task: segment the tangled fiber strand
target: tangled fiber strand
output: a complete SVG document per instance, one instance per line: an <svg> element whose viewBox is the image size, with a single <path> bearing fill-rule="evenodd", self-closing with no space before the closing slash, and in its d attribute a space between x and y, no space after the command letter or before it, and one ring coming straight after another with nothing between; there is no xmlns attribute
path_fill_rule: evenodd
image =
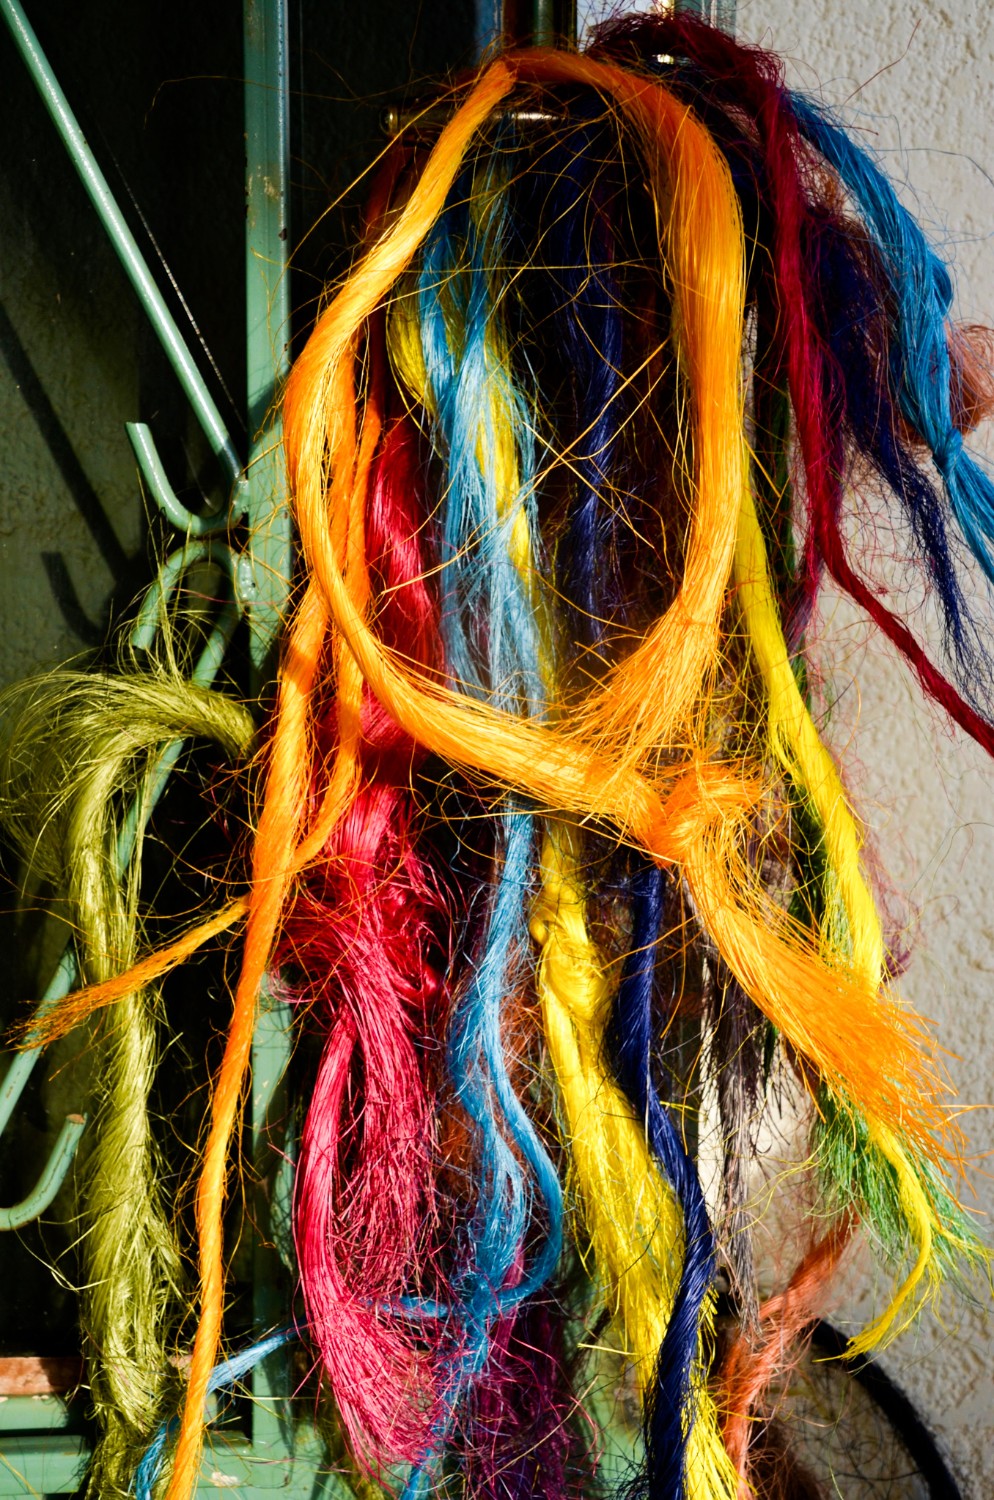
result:
<svg viewBox="0 0 994 1500"><path fill-rule="evenodd" d="M434 1413L436 1394L429 1328L412 1330L397 1300L420 1292L425 1281L437 1297L431 1240L434 1115L417 1041L435 1024L441 981L429 954L437 938L440 899L418 861L397 789L381 786L362 793L333 837L325 881L314 870L286 925L283 953L300 972L314 977L290 993L326 1015L327 1035L301 1140L296 1192L296 1239L309 1334L319 1351L354 1451L367 1459L415 1460Z"/></svg>
<svg viewBox="0 0 994 1500"><path fill-rule="evenodd" d="M822 1161L843 1175L828 1179L830 1193L845 1200L846 1191L872 1182L877 1191L852 1198L858 1213L867 1215L891 1259L900 1266L910 1246L913 1264L896 1288L887 1309L853 1341L853 1352L865 1352L908 1321L903 1309L921 1285L934 1290L957 1257L976 1263L985 1256L974 1229L926 1160L902 1143L900 1132L878 1120L867 1123L841 1096L828 1102L831 1091L824 1091L816 1125L816 1138L829 1118L836 1124L835 1152L816 1150ZM829 762L820 748L785 660L778 652L780 682L769 678L780 702L771 697L773 743L796 788L807 801L804 814L818 831L821 928L827 940L849 951L854 969L879 986L883 973L883 947L879 921L859 867L859 831ZM747 619L751 614L753 648L761 648L765 624L757 612L757 581L763 574L759 567L748 583L745 569L740 597ZM749 523L757 546L759 533L754 516ZM846 1162L845 1141L850 1143L851 1158Z"/></svg>
<svg viewBox="0 0 994 1500"><path fill-rule="evenodd" d="M360 1463L409 1462L411 1498L433 1486L457 1432L464 1474L499 1495L501 1458L484 1425L507 1407L507 1372L558 1256L558 1186L540 1138L510 1083L501 1007L529 974L521 917L533 890L535 815L549 815L531 924L540 951L537 984L597 1281L647 1400L647 1476L680 1474L688 1497L732 1497L740 1483L722 1449L706 1379L711 1238L694 1172L650 1077L643 990L619 1064L633 1107L603 1055L614 987L588 926L574 821L650 859L632 916L649 924L652 888L679 886L701 931L691 939L778 1029L804 1083L872 1164L863 1176L835 1165L841 1208L876 1193L913 1266L862 1347L898 1323L942 1258L971 1253L945 1173L960 1151L926 1029L883 986L883 941L860 865L860 829L814 728L791 657L804 633L791 553L791 489L781 471L791 400L809 518L802 584L810 602L824 565L905 652L928 691L983 743L991 725L951 687L851 565L843 538L841 474L858 449L900 493L945 605L954 652L969 645L933 493L915 479L905 433L892 448L861 426L854 404L883 380L884 319L855 348L836 307L815 308L825 279L885 265L880 245L846 251L846 221L815 203L802 172L812 157L771 66L683 20L603 31L597 56L513 52L482 69L345 283L325 307L287 387L284 436L306 581L286 638L248 897L223 916L248 915L241 972L198 1194L201 1311L169 1500L188 1500L198 1475L205 1394L217 1361L224 1288L221 1221L260 984L275 955L327 1034L296 1198L305 1296ZM525 335L511 348L505 213L516 200L493 161L508 139L491 117L516 86L611 115L656 215L648 257L671 310L658 317L673 362L671 466L643 510L661 521L649 547L664 558L678 528L680 560L646 629L619 633L603 670L574 672L545 593L532 446L536 429L570 496L543 537L580 627L580 650L601 650L600 622L622 620L630 601L601 598L589 581L597 549L627 518L610 514L637 345L617 323L608 271L577 286L578 232L560 225L575 337L609 349L572 397L560 440L519 393L530 362ZM478 975L442 977L456 944L434 832L417 796L440 762L496 797L489 890L475 897L458 960L478 959ZM454 996L448 1063L473 1146L463 1184L472 1207L448 1257L438 1219L433 1052ZM748 285L743 221L769 237L774 278L752 272L757 341L755 413L772 476L752 500L741 365ZM747 122L748 149L732 154L645 67L658 52L686 54L714 83L715 110ZM591 170L577 159L562 194L595 184L586 254L612 260L616 232ZM382 345L385 320L407 351L393 365L423 428L390 422ZM951 422L967 410L971 377L957 354L949 368ZM923 436L952 474L960 465L939 425ZM439 553L440 617L423 582ZM749 692L721 694L745 656ZM786 806L808 849L777 854L791 833ZM748 720L730 732L725 700L743 705ZM541 1375L536 1404L565 1406ZM444 479L440 496L425 493L421 470ZM360 1221L369 1243L348 1241Z"/></svg>
<svg viewBox="0 0 994 1500"><path fill-rule="evenodd" d="M501 819L502 862L487 924L481 958L464 1001L456 1009L449 1044L449 1064L457 1098L475 1127L479 1153L477 1200L470 1215L466 1263L455 1283L465 1329L452 1401L472 1383L480 1387L470 1409L493 1412L507 1386L506 1361L515 1341L515 1310L539 1293L556 1269L562 1249L562 1192L556 1171L508 1077L501 1023L504 998L521 984L522 911L527 909L534 841L533 818L523 813ZM532 1394L535 1408L556 1413L556 1426L563 1424L562 1399L546 1378ZM541 1206L541 1240L529 1259L525 1260L525 1243L537 1217L535 1198ZM468 1455L480 1451L483 1439L470 1426L466 1438ZM542 1371L523 1362L519 1382L531 1370L526 1389ZM550 1500L558 1493L553 1484L554 1469L545 1476ZM513 1429L501 1424L502 1440L514 1439ZM483 1481L500 1494L495 1474ZM514 1417L516 1403L509 1405L508 1418ZM527 1413L530 1403L522 1400L521 1410Z"/></svg>
<svg viewBox="0 0 994 1500"><path fill-rule="evenodd" d="M880 984L883 954L879 920L859 868L859 833L845 803L834 767L818 740L790 668L774 602L769 592L761 533L750 498L741 511L736 569L740 600L751 640L769 690L773 750L813 809L825 839L825 872L835 889L826 906L827 936L835 947L851 953L853 965L874 987ZM831 404L815 419L819 393L823 401L830 370L807 312L804 268L800 250L804 209L790 133L780 114L776 88L748 53L746 74L761 127L765 122L770 177L787 185L777 193L774 246L783 310L785 356L805 461L809 498L815 508L815 531L824 543L824 521L838 512L832 476L841 470L840 462L831 460L824 438ZM932 1253L939 1225L922 1180L892 1126L872 1123L867 1139L889 1165L916 1259L887 1310L853 1346L864 1351L894 1327L898 1312L925 1275L935 1281L940 1269ZM679 49L717 54L717 66L730 69L739 50L710 30L678 23ZM621 24L620 31L626 42L660 49L678 45L672 36L662 40L653 22L649 32ZM959 1245L970 1242L970 1233L961 1214L950 1232ZM837 524L828 544L842 546ZM606 29L607 40L617 42L619 32Z"/></svg>
<svg viewBox="0 0 994 1500"><path fill-rule="evenodd" d="M891 326L891 308L906 292L904 277L894 280L894 264L857 220L838 212L841 189L824 167L816 174L811 160L802 162L810 179L805 188L806 216L802 226L802 252L812 286L811 314L834 370L837 432L869 464L899 501L908 519L918 561L940 604L956 678L965 699L989 719L991 667L957 575L945 514L949 509L916 458L911 441L915 436L898 409L900 351ZM678 76L723 147L739 193L747 225L756 224L755 242L762 247L771 244L773 213L769 176L759 143L742 133L742 112L725 114L714 102L714 94L730 103L737 93L736 79L711 79L703 69L685 67ZM990 340L983 329L947 330L950 388L948 399L960 428L972 427L990 407ZM757 302L756 423L765 404L758 392L778 385L778 299L773 268L764 253L753 259L752 290ZM800 616L800 601L784 597L785 630L794 648L800 636L791 622Z"/></svg>
<svg viewBox="0 0 994 1500"><path fill-rule="evenodd" d="M564 1307L545 1294L532 1296L493 1325L486 1376L467 1392L465 1426L472 1438L463 1461L467 1493L494 1500L528 1500L537 1495L583 1500L590 1492L589 1439L581 1444L575 1434L577 1402L564 1388L569 1362L563 1334Z"/></svg>
<svg viewBox="0 0 994 1500"><path fill-rule="evenodd" d="M557 589L569 608L576 640L597 650L623 596L624 580L620 572L616 478L619 436L627 400L622 374L623 326L618 280L614 264L616 247L608 212L609 183L606 179L610 148L606 130L594 123L577 125L541 162L523 218L522 236L526 231L551 269L541 286L555 288L555 308L550 332L565 356L572 419L550 460L566 463L574 491L556 551L564 566L557 568Z"/></svg>
<svg viewBox="0 0 994 1500"><path fill-rule="evenodd" d="M820 742L789 663L771 589L760 527L750 498L743 506L736 557L737 599L769 696L769 724L772 749L803 803L805 814L817 830L821 853L821 927L826 943L849 956L854 969L877 987L884 974L884 944L879 918L860 865L861 829L849 806L834 764ZM864 1353L893 1326L900 1309L925 1275L935 1285L941 1277L941 1263L932 1252L947 1234L967 1253L972 1239L976 1257L982 1252L962 1214L954 1216L945 1228L925 1190L932 1179L903 1148L898 1134L878 1120L865 1129L864 1144L887 1162L908 1238L915 1251L915 1264L896 1292L888 1309L853 1344ZM949 1207L949 1196L942 1191L940 1206ZM903 1252L905 1234L897 1242Z"/></svg>
<svg viewBox="0 0 994 1500"><path fill-rule="evenodd" d="M436 448L446 457L441 524L442 629L449 679L460 689L533 714L541 711L539 623L537 619L532 536L535 532L533 422L511 377L501 309L495 305L494 279L503 260L508 199L497 174L500 135L484 166L457 187L457 199L471 195L461 214L449 208L434 225L423 247L417 299L424 381L417 393L433 413ZM461 274L455 256L466 257Z"/></svg>
<svg viewBox="0 0 994 1500"><path fill-rule="evenodd" d="M632 953L627 960L610 1024L615 1074L643 1125L656 1160L676 1194L684 1217L682 1261L657 1359L655 1381L645 1387L645 1457L641 1474L627 1486L632 1493L683 1495L688 1442L695 1424L702 1377L700 1335L713 1310L714 1251L703 1193L670 1116L660 1102L651 1075L651 1003L656 943L660 934L664 875L649 865L633 881ZM587 232L583 173L591 170L581 148L570 156L570 171L551 196L550 259L572 276L577 288L564 305L561 319L567 328L566 347L576 369L577 433L590 444L591 456L572 460L579 484L565 541L560 549L567 571L558 584L565 597L580 600L579 639L596 645L602 639L605 617L618 608L618 580L612 576L610 541L615 522L610 503L620 403L621 321L608 258L612 245L604 215L594 204L595 223ZM588 257L578 253L577 241L584 230L599 249L593 272L582 273ZM586 1201L594 1194L578 1168L578 1185ZM601 1272L610 1280L617 1271L610 1258ZM569 1114L570 1094L565 1078L560 1079ZM594 1258L603 1248L593 1233Z"/></svg>

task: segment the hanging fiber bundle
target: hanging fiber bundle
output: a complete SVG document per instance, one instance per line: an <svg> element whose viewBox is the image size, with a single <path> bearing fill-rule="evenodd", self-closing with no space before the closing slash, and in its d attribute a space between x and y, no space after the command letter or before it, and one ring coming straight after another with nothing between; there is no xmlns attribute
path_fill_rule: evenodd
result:
<svg viewBox="0 0 994 1500"><path fill-rule="evenodd" d="M811 703L809 626L826 572L906 656L925 692L986 749L994 750L990 636L963 583L965 551L993 578L994 492L963 438L992 402L981 337L951 327L949 274L878 169L824 110L785 89L779 60L685 17L607 22L586 52L506 50L450 91L443 126L411 130L387 151L372 191L365 246L322 307L282 396L284 443L299 576L253 790L240 893L141 957L138 838L119 879L108 859L126 797L144 794L153 747L184 736L215 739L248 779L248 713L222 694L145 675L55 678L22 705L0 765L4 814L22 846L66 867L86 985L35 1020L30 1038L51 1040L108 1006L103 1120L89 1197L95 1390L103 1428L92 1492L189 1500L199 1480L207 1398L297 1336L356 1495L746 1500L773 1387L804 1343L833 1274L862 1225L892 1280L885 1306L848 1346L863 1355L893 1338L944 1284L966 1285L989 1257L960 1199L963 1144L930 1028L900 999L866 856L867 833ZM253 1033L264 988L292 1010L301 1129L292 1157L297 1325L223 1355L234 1172ZM147 1107L156 1028L148 995L162 975L226 932L238 977L205 1127L196 1198L197 1306L192 1350L183 1334L181 1238L167 1216ZM899 516L906 564L933 591L946 629L941 664L881 595L850 537L867 472ZM757 1260L756 1139L781 1089L802 1117L800 1159L777 1188L802 1218L796 1267L771 1294ZM140 1189L126 1201L107 1197L123 1130L142 1157ZM134 1330L121 1329L119 1283L143 1288ZM187 1381L180 1419L168 1408L177 1353ZM127 1263L105 1271L107 1235L127 1241ZM720 1311L729 1288L739 1319L730 1333Z"/></svg>

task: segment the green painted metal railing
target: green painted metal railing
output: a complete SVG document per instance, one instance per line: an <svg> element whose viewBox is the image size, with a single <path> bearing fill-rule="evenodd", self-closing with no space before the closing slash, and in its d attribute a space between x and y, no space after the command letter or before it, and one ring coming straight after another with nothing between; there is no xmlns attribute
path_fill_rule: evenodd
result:
<svg viewBox="0 0 994 1500"><path fill-rule="evenodd" d="M208 686L217 675L239 616L247 617L254 682L261 691L271 672L274 643L290 589L291 535L281 470L278 428L268 420L288 365L290 327L288 189L288 61L286 0L245 0L244 13L246 176L246 407L252 440L244 467L208 389L18 1L0 0L1 14L217 460L228 500L215 514L194 514L176 498L147 425L132 423L126 428L149 492L167 519L188 538L164 563L145 598L131 636L134 647L151 650L165 605L192 565L208 561L229 578L230 596L218 614L191 677ZM253 1376L248 1434L224 1433L223 1446L206 1449L201 1489L278 1490L291 1497L330 1493L320 1470L324 1451L313 1435L292 1430L287 1411L290 1386L279 1356L272 1356ZM72 1494L79 1485L88 1452L84 1436L64 1430L73 1420L64 1400L55 1396L7 1397L0 1405L0 1496ZM254 1043L251 1121L254 1168L261 1184L255 1220L290 1219L284 1142L270 1140L270 1119L286 1113L281 1083L290 1051L286 1008L268 998L262 1005ZM20 1203L0 1210L0 1230L21 1228L47 1210L65 1179L86 1123L84 1115L70 1113L32 1191ZM260 1334L286 1315L287 1270L260 1238L254 1264L253 1321ZM15 1054L0 1087L0 1133L8 1125L42 1052L35 1048ZM64 953L38 1011L54 1006L79 980L72 947ZM142 810L147 819L184 749L181 741L162 748L154 791ZM138 833L136 808L118 843L118 864L125 867ZM244 523L248 541L237 550L224 536L237 523Z"/></svg>

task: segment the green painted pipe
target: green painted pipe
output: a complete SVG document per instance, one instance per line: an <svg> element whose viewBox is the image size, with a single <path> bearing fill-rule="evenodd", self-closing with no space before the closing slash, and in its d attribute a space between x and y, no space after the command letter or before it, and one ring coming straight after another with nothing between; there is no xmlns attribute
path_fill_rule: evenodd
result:
<svg viewBox="0 0 994 1500"><path fill-rule="evenodd" d="M292 561L292 541L278 420L269 420L289 366L290 338L289 218L289 101L288 22L286 0L245 0L243 16L244 114L246 144L246 327L247 407L251 446L246 472L246 506L249 535L243 589L250 635L249 645L256 691L261 690L273 674L273 645L287 609Z"/></svg>
<svg viewBox="0 0 994 1500"><path fill-rule="evenodd" d="M86 1123L86 1116L71 1113L66 1117L56 1143L34 1188L20 1203L8 1208L0 1208L0 1231L22 1228L40 1216L51 1204L65 1179Z"/></svg>

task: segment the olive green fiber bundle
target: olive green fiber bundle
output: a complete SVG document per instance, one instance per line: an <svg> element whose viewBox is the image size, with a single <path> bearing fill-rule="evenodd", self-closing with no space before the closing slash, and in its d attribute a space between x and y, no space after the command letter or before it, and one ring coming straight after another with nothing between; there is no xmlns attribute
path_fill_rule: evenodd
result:
<svg viewBox="0 0 994 1500"><path fill-rule="evenodd" d="M187 738L214 741L232 760L242 760L251 750L254 729L249 712L226 697L183 680L174 670L162 667L146 673L98 674L65 671L19 686L0 697L0 819L25 862L28 876L47 881L67 904L84 981L98 982L130 968L136 955L143 832L159 775L160 751ZM149 1099L158 1059L158 994L150 989L121 998L94 1028L90 1141L79 1188L84 1325L88 1336L88 1373L100 1438L89 1473L89 1493L96 1500L125 1500L137 1460L162 1417L169 1381L169 1340L185 1308L178 1245L161 1192L158 1156L149 1118Z"/></svg>

